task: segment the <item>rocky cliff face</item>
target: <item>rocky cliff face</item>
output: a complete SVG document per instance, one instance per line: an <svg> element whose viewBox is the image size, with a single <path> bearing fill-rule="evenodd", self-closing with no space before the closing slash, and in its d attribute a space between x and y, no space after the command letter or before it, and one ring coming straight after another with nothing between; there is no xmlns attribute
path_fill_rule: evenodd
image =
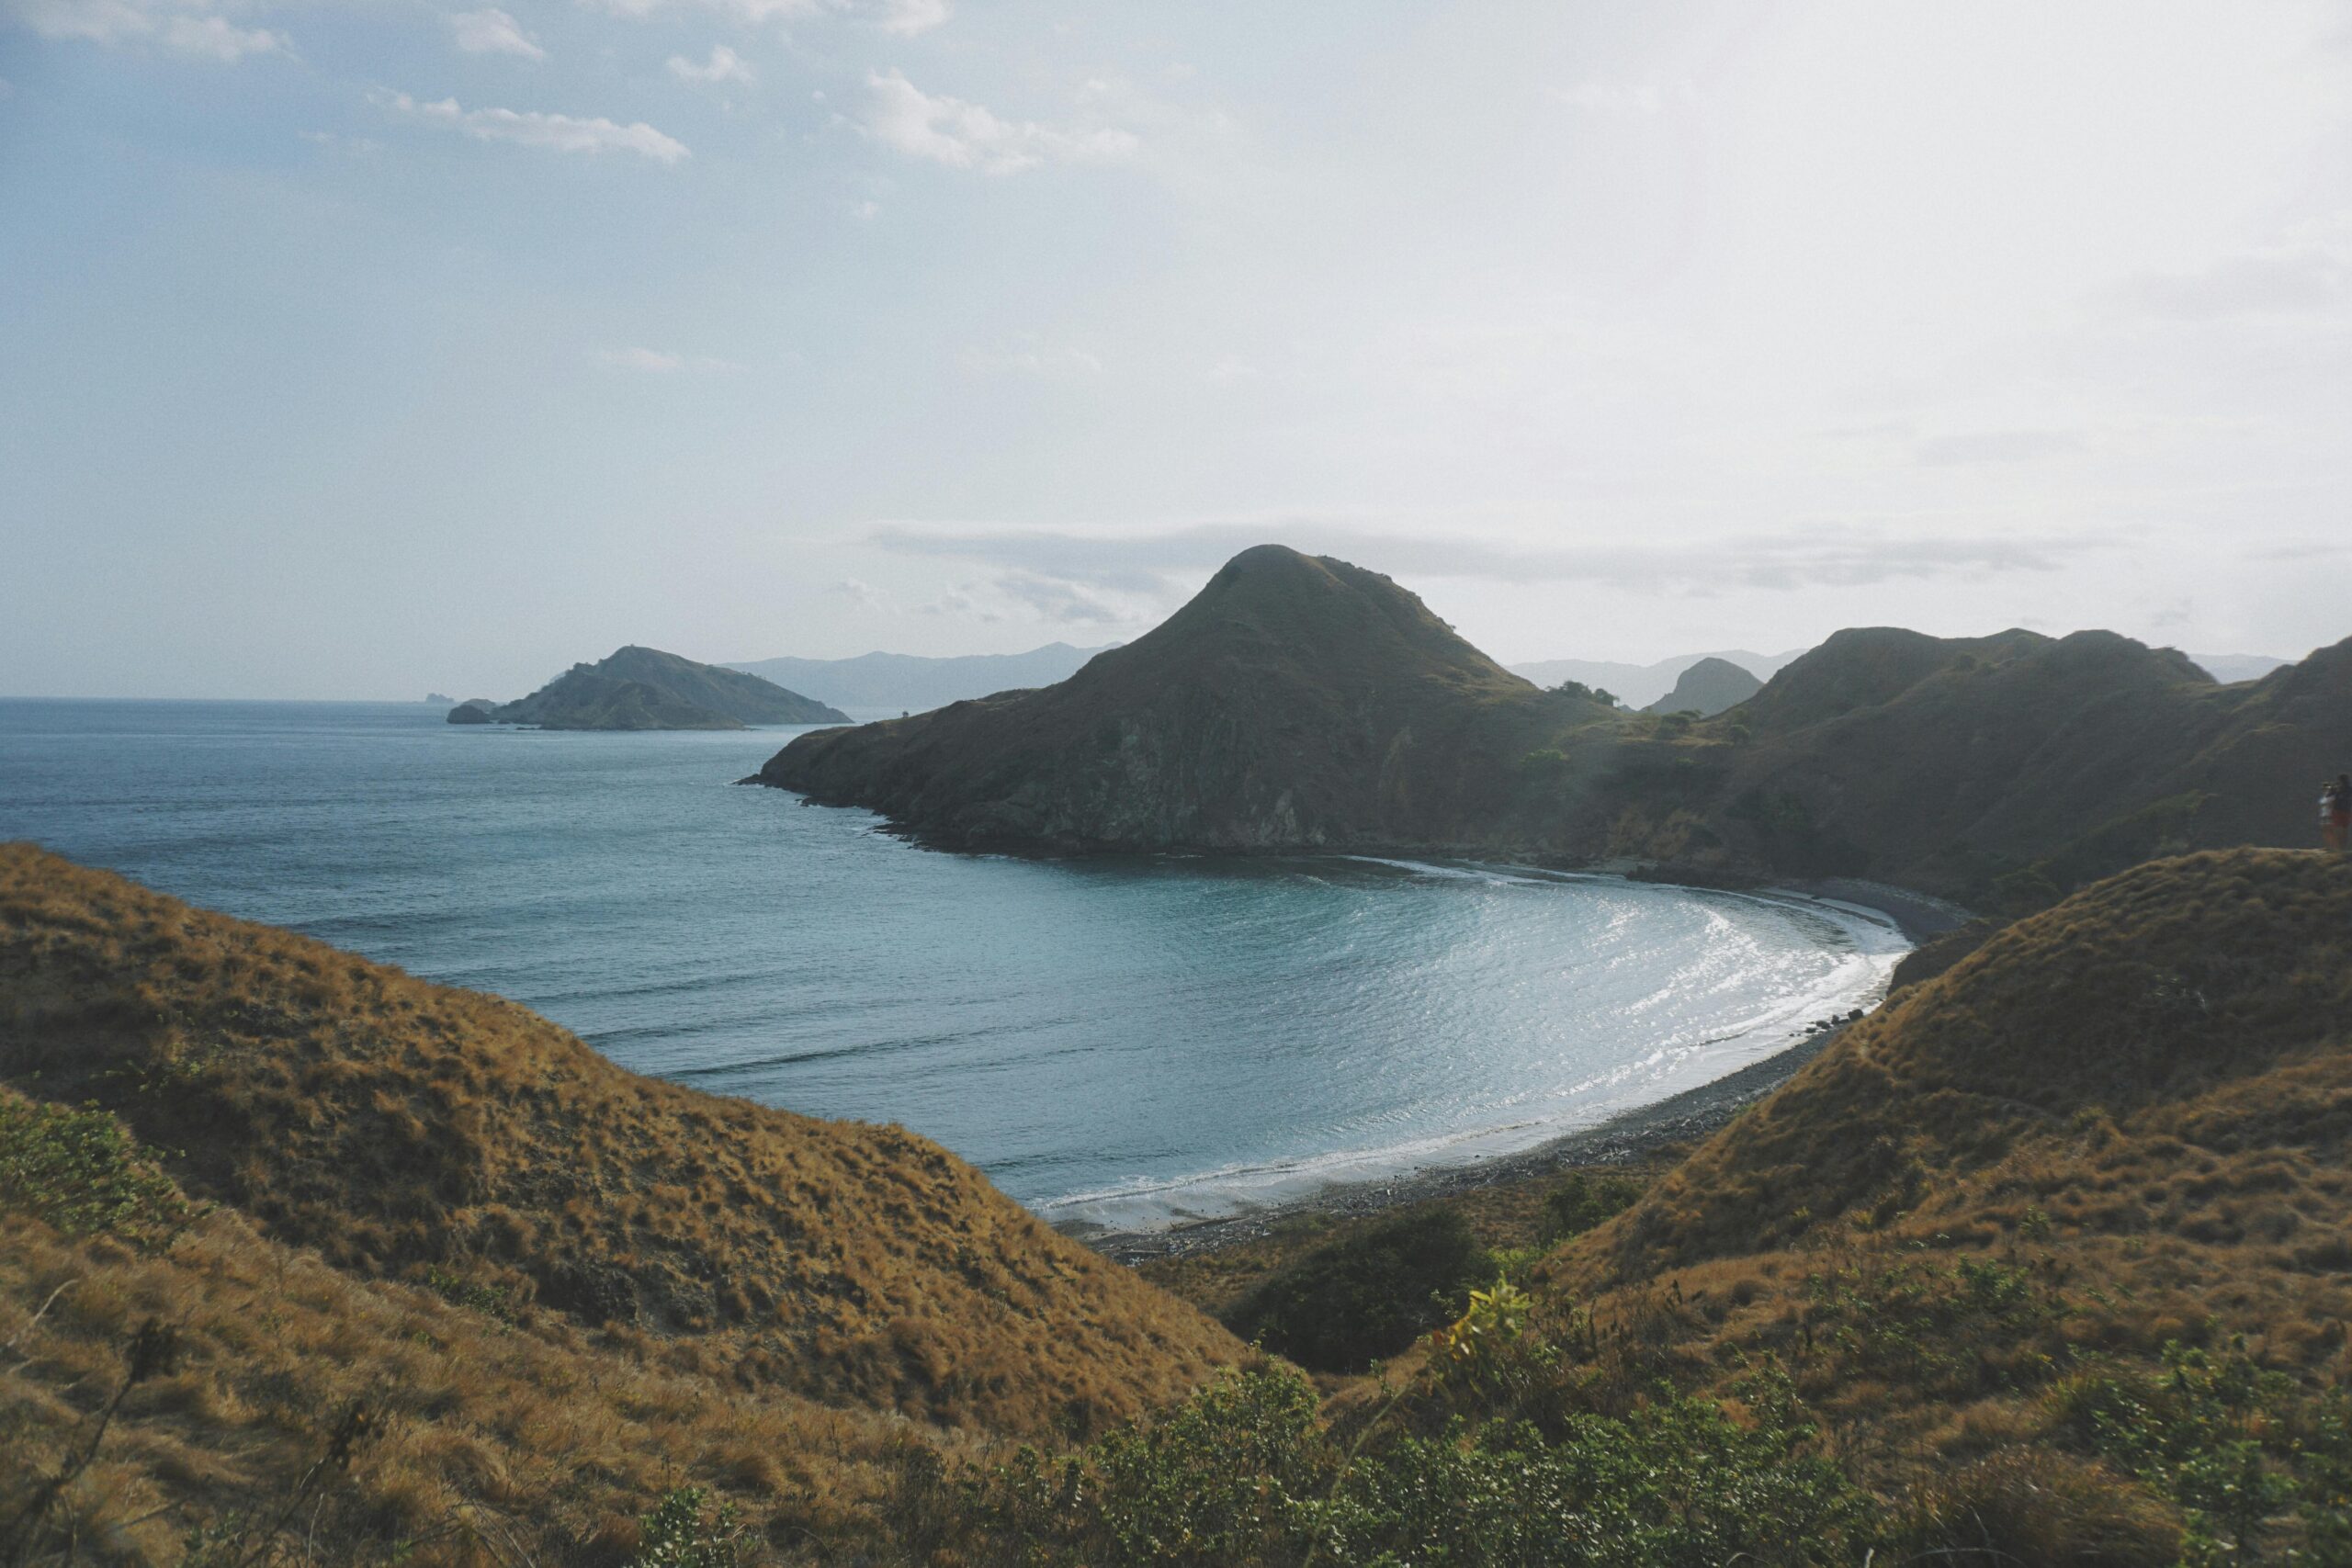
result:
<svg viewBox="0 0 2352 1568"><path fill-rule="evenodd" d="M1340 561L1267 545L1237 556L1175 616L1136 643L1102 654L1060 685L955 705L929 715L799 738L763 767L757 782L797 790L822 803L865 805L935 843L1091 850L1357 848L1499 844L1516 829L1524 788L1520 756L1566 722L1607 720L1598 705L1541 691L1493 663L1388 579Z"/></svg>

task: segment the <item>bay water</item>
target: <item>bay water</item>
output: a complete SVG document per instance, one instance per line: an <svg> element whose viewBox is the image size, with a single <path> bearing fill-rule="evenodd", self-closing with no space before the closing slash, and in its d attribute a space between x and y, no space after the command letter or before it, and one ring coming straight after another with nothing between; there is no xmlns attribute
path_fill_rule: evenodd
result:
<svg viewBox="0 0 2352 1568"><path fill-rule="evenodd" d="M1810 1021L1875 1000L1907 942L1875 912L1792 895L1706 892L1515 867L1336 857L1032 860L933 853L887 835L876 817L737 784L797 731L579 734L451 726L425 705L0 701L0 838L27 839L211 908L295 929L434 981L497 992L548 1015L628 1069L820 1116L901 1122L974 1161L1011 1195L1058 1224L1134 1229L1298 1196L1321 1184L1507 1152L1718 1077L1791 1043Z"/></svg>

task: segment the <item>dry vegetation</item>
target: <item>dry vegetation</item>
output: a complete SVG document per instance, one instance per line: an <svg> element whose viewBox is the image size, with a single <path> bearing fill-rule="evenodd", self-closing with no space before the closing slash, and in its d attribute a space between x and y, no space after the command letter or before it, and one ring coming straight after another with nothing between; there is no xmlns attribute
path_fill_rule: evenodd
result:
<svg viewBox="0 0 2352 1568"><path fill-rule="evenodd" d="M0 850L0 1076L41 1099L96 1104L123 1117L193 1196L235 1207L266 1234L362 1276L424 1280L437 1270L481 1297L553 1309L593 1326L609 1322L691 1337L707 1369L747 1387L782 1387L831 1403L890 1408L938 1423L1079 1433L1187 1390L1237 1348L1215 1325L1044 1226L947 1152L899 1128L826 1122L627 1074L548 1021L496 998L429 985L293 934L201 911L23 845Z"/></svg>
<svg viewBox="0 0 2352 1568"><path fill-rule="evenodd" d="M495 998L431 986L288 933L207 913L22 845L0 846L0 1562L42 1540L108 1560L171 1562L200 1536L221 1562L331 1541L323 1560L619 1561L643 1511L690 1484L730 1502L756 1541L845 1551L886 1537L896 1477L1000 1434L1077 1438L1182 1395L1241 1350L1215 1323L1043 1226L951 1155L898 1128L822 1122L632 1077L546 1021Z"/></svg>
<svg viewBox="0 0 2352 1568"><path fill-rule="evenodd" d="M2148 863L2005 930L1942 975L1908 988L1664 1179L1631 1212L1552 1257L1534 1274L1554 1332L1576 1345L1591 1388L1622 1399L1654 1378L1721 1393L1741 1368L1777 1359L1861 1475L1923 1501L2013 1493L2017 1472L2050 1476L2046 1503L2086 1490L2179 1519L2088 1413L2109 1380L2185 1390L2205 1376L2273 1380L2278 1405L2345 1419L2352 1279L2352 864L2316 853L2234 850ZM2079 1488L2067 1479L2091 1464L2109 1467Z"/></svg>
<svg viewBox="0 0 2352 1568"><path fill-rule="evenodd" d="M1069 1249L919 1140L751 1111L629 1078L531 1017L12 850L0 887L1 1060L42 1102L0 1091L0 1561L556 1562L823 1561L947 1564L1708 1564L2352 1562L2352 864L2311 853L2237 850L2146 864L2001 931L1841 1035L1795 1079L1639 1192L1612 1172L1446 1200L1510 1280L1371 1378L1306 1381L1265 1362L1087 1441L1078 1429L1169 1399L1237 1347L1186 1306ZM1376 1292L1378 1269L1332 1266L1397 1215L1297 1230L1152 1272L1210 1310L1230 1310L1289 1270ZM774 1284L821 1265L868 1292L862 1320ZM578 1258L610 1272L617 1311L584 1313L556 1269ZM720 1519L741 1532L723 1551L683 1553L660 1520ZM118 1111L174 1154L156 1163L119 1134ZM767 1219L726 1184L796 1196ZM1000 1258L1004 1272L951 1277L961 1256Z"/></svg>
<svg viewBox="0 0 2352 1568"><path fill-rule="evenodd" d="M637 1520L672 1490L695 1484L734 1503L752 1539L786 1557L819 1539L850 1551L888 1539L897 1479L915 1449L962 1450L966 1440L878 1413L841 1410L709 1374L690 1344L617 1327L594 1331L543 1315L519 1325L423 1289L359 1280L259 1235L238 1215L216 1212L163 1251L105 1234L74 1237L19 1213L0 1219L0 1562L413 1562L424 1563L622 1562L640 1545ZM146 1324L167 1337L169 1355L130 1387L130 1348Z"/></svg>

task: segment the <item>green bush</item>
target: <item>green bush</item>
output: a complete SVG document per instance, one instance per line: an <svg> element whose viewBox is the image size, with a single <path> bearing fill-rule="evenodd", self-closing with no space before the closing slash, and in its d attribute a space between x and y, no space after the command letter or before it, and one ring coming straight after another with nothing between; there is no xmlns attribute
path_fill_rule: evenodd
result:
<svg viewBox="0 0 2352 1568"><path fill-rule="evenodd" d="M103 1111L44 1104L0 1091L0 1206L28 1212L68 1235L112 1234L141 1245L161 1244L187 1224L194 1211L170 1178L141 1154L116 1119Z"/></svg>
<svg viewBox="0 0 2352 1568"><path fill-rule="evenodd" d="M1770 1370L1749 1381L1740 1423L1706 1400L1662 1397L1623 1419L1578 1415L1550 1434L1529 1422L1453 1423L1429 1433L1395 1428L1374 1416L1360 1444L1317 1423L1315 1393L1296 1373L1270 1368L1228 1377L1150 1427L1129 1427L1056 1467L1026 1449L1011 1463L966 1481L967 1506L951 1527L957 1559L974 1564L1150 1564L1159 1568L1294 1568L1308 1560L1335 1568L1393 1568L1422 1562L1457 1568L1529 1568L1551 1563L1667 1568L1741 1562L1761 1568L1802 1568L1860 1561L1875 1515L1869 1496L1816 1453L1784 1377Z"/></svg>
<svg viewBox="0 0 2352 1568"><path fill-rule="evenodd" d="M2342 1386L2309 1389L2289 1375L2257 1367L2239 1342L2218 1355L2175 1342L2164 1348L2167 1375L2156 1378L2123 1369L2088 1371L2061 1383L2051 1403L2075 1438L2181 1507L2188 1525L2190 1562L2249 1562L2290 1559L2338 1568L2352 1563L2352 1394ZM2286 1538L2290 1519L2301 1539L2298 1551Z"/></svg>
<svg viewBox="0 0 2352 1568"><path fill-rule="evenodd" d="M1631 1178L1611 1174L1595 1176L1580 1171L1572 1173L1561 1186L1545 1196L1542 1236L1544 1246L1555 1245L1596 1227L1630 1207L1645 1191L1643 1184Z"/></svg>
<svg viewBox="0 0 2352 1568"><path fill-rule="evenodd" d="M1708 1400L1668 1398L1637 1409L1623 1420L1596 1415L1576 1416L1554 1439L1526 1423L1491 1424L1475 1432L1459 1421L1431 1437L1408 1437L1359 1460L1331 1507L1328 1527L1334 1562L1347 1566L1442 1562L1452 1568L1512 1568L1552 1563L1636 1568L1708 1568L1725 1563L1805 1565L1854 1562L1873 1514L1869 1497L1830 1462L1805 1450L1812 1430L1767 1417L1743 1427Z"/></svg>
<svg viewBox="0 0 2352 1568"><path fill-rule="evenodd" d="M1264 1281L1226 1315L1226 1323L1237 1333L1315 1371L1361 1371L1376 1359L1394 1355L1455 1315L1468 1288L1492 1277L1495 1264L1458 1213L1435 1209L1387 1222L1363 1235L1326 1246Z"/></svg>
<svg viewBox="0 0 2352 1568"><path fill-rule="evenodd" d="M743 1533L736 1522L733 1502L722 1502L714 1513L705 1512L706 1492L695 1486L668 1492L654 1510L639 1520L640 1547L629 1568L734 1568L745 1560Z"/></svg>

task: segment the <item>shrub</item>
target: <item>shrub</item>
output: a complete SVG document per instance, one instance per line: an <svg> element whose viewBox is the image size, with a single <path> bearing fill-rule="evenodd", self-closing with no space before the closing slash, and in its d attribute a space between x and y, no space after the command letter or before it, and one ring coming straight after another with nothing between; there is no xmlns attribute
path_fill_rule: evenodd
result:
<svg viewBox="0 0 2352 1568"><path fill-rule="evenodd" d="M706 1513L706 1492L697 1486L667 1492L654 1510L639 1520L640 1548L630 1568L733 1568L744 1560L742 1532L736 1523L733 1502L722 1502L714 1512Z"/></svg>
<svg viewBox="0 0 2352 1568"><path fill-rule="evenodd" d="M141 1153L114 1117L102 1111L43 1104L0 1091L0 1205L29 1213L69 1235L111 1234L141 1245L160 1244L177 1233L193 1216L193 1210L172 1179Z"/></svg>
<svg viewBox="0 0 2352 1568"><path fill-rule="evenodd" d="M1394 1219L1363 1234L1326 1246L1263 1281L1230 1311L1226 1322L1235 1332L1316 1371L1360 1371L1375 1359L1401 1352L1419 1336L1453 1318L1466 1289L1493 1273L1492 1260L1458 1213L1435 1209Z"/></svg>
<svg viewBox="0 0 2352 1568"><path fill-rule="evenodd" d="M1745 1427L1707 1400L1665 1398L1621 1418L1576 1416L1555 1441L1527 1423L1491 1424L1475 1432L1458 1421L1435 1436L1406 1438L1358 1461L1331 1507L1328 1527L1334 1562L1350 1565L1441 1562L1455 1568L1549 1563L1609 1565L1612 1568L1698 1568L1736 1562L1769 1567L1852 1562L1871 1519L1871 1499L1833 1464L1807 1450L1813 1431L1766 1414Z"/></svg>
<svg viewBox="0 0 2352 1568"><path fill-rule="evenodd" d="M2164 1568L2179 1561L2184 1537L2179 1515L2148 1490L2101 1464L2038 1447L2005 1450L1928 1480L1912 1497L1913 1517L1905 1532L1911 1554L1998 1562L2083 1564L2085 1568Z"/></svg>
<svg viewBox="0 0 2352 1568"><path fill-rule="evenodd" d="M1580 1171L1572 1173L1563 1184L1545 1197L1542 1235L1544 1245L1555 1245L1595 1228L1632 1205L1645 1191L1643 1184L1632 1178L1610 1174L1595 1176Z"/></svg>
<svg viewBox="0 0 2352 1568"><path fill-rule="evenodd" d="M1223 1377L1155 1421L1126 1425L1056 1467L1024 1445L1010 1463L966 1480L963 1509L943 1523L976 1562L1032 1565L1069 1562L1143 1565L1295 1563L1307 1553L1314 1499L1327 1492L1337 1461L1316 1425L1317 1394L1296 1371L1267 1366Z"/></svg>

